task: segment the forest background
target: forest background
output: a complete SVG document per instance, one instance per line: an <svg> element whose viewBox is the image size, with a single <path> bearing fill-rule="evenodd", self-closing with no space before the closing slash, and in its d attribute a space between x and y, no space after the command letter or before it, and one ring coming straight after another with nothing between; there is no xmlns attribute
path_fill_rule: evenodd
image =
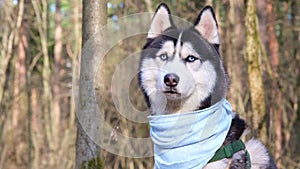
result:
<svg viewBox="0 0 300 169"><path fill-rule="evenodd" d="M82 40L82 2L78 0L0 0L0 169L30 168L39 169L63 168L67 169L75 167L76 145L76 117L73 100L72 89L73 72L80 59ZM265 143L279 168L300 168L300 91L299 87L300 45L300 2L296 0L256 0L256 13L258 20L257 54L261 73L260 77L252 75L248 68L250 64L246 39L247 31L247 0L170 0L165 2L171 7L172 14L183 18L193 23L202 7L208 4L214 7L219 25L222 58L228 72L231 83L228 94L228 99L236 112L247 121L252 134L257 136ZM98 93L105 96L104 104L101 105L105 113L105 120L117 131L125 135L136 137L148 137L149 128L147 124L134 123L120 115L114 106L110 91L112 76L118 65L126 56L142 48L141 44L145 43L146 33L134 37L120 40L112 51L107 54L104 74L100 82L108 92ZM118 20L124 16L136 13L147 12L153 12L160 1L143 0L107 1L107 23L113 23L118 29ZM140 159L123 157L101 150L100 155L103 168L152 168L153 158L144 158ZM147 109L135 77L130 86L129 91L132 104L141 111ZM261 80L263 100L255 100L251 83Z"/></svg>

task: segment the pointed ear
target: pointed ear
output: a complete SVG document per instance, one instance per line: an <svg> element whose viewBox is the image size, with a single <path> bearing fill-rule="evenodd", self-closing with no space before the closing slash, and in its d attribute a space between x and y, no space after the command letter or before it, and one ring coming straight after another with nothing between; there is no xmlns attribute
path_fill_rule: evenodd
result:
<svg viewBox="0 0 300 169"><path fill-rule="evenodd" d="M218 30L218 26L213 9L211 6L205 6L207 7L203 8L198 17L194 25L195 29L206 39L210 42L210 43L219 45L220 44L220 40Z"/></svg>
<svg viewBox="0 0 300 169"><path fill-rule="evenodd" d="M173 25L172 18L171 20L171 15L170 11L168 7L165 3L161 3L157 8L155 13L152 19L152 23L151 24L150 29L148 32L147 39L152 39L158 36L164 31Z"/></svg>

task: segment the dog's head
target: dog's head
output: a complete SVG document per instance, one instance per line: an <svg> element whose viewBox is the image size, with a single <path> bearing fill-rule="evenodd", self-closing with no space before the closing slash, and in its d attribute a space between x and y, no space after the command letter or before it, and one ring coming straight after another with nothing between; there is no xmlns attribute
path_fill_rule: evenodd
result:
<svg viewBox="0 0 300 169"><path fill-rule="evenodd" d="M143 49L141 59L139 76L140 84L153 114L169 113L173 113L185 111L190 111L202 108L207 107L225 97L227 82L223 67L220 58L219 51L220 40L218 32L218 27L212 7L207 6L202 10L196 20L195 24L187 29L179 29L174 25L170 11L165 3L159 5L153 17L147 37L147 42Z"/></svg>

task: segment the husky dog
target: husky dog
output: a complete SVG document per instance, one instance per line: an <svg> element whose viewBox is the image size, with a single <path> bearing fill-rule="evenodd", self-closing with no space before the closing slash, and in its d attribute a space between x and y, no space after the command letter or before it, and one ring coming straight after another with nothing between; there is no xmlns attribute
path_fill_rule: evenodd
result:
<svg viewBox="0 0 300 169"><path fill-rule="evenodd" d="M188 112L200 111L199 115L204 114L202 111L210 110L210 108L225 99L228 86L228 79L223 66L219 51L220 39L218 31L218 26L213 9L209 6L203 8L196 20L194 25L186 29L178 29L175 25L171 17L169 7L163 3L158 6L153 18L147 37L147 41L143 49L141 58L139 74L139 82L149 108L151 112L151 118L160 117L168 119L177 114L184 115ZM182 150L175 146L168 149L172 152L170 156L165 155L161 156L155 153L155 163L163 162L162 166L156 163L154 168L189 168L184 162L190 160L184 158L191 158L190 153L194 157L196 153L191 152L191 151L205 148L215 144L215 140L220 139L219 137L208 142L207 141L216 135L223 134L223 138L217 148L221 148L240 139L241 136L246 128L246 124L239 116L232 112L230 107L224 111L230 110L230 119L226 118L226 112L220 123L226 123L224 128L221 128L219 134L208 135L205 139L198 141L202 146L189 149L189 152L184 152L184 148L191 144L182 145ZM228 157L212 162L208 162L212 156L203 157L204 164L201 168L214 168L218 169L223 168L229 168L233 169L247 168L251 165L252 168L276 168L265 147L258 140L252 139L245 144L245 150L235 152ZM168 144L168 139L172 138L171 133L176 135L176 130L180 131L180 127L173 131L171 126L166 132L168 136L162 135L167 140L158 141L160 136L157 132L161 129L153 129L151 136L155 145L154 151L160 151L160 143L164 144ZM203 125L203 131L211 131L206 127L212 127L213 121L207 121L207 125ZM213 155L215 152L216 148L212 147ZM164 121L159 125L164 128ZM177 160L183 161L181 166ZM199 168L195 166L191 168Z"/></svg>

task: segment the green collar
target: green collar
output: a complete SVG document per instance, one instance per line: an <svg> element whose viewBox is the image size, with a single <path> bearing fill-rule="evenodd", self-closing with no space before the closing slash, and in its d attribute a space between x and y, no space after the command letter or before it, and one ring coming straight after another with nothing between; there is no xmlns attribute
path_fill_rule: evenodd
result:
<svg viewBox="0 0 300 169"><path fill-rule="evenodd" d="M239 151L244 150L246 154L248 163L248 169L252 168L251 167L251 163L250 156L247 150L246 149L245 145L242 140L238 140L234 142L226 145L218 149L215 154L209 162L209 163L212 162L220 160L226 158L231 158L235 153Z"/></svg>

